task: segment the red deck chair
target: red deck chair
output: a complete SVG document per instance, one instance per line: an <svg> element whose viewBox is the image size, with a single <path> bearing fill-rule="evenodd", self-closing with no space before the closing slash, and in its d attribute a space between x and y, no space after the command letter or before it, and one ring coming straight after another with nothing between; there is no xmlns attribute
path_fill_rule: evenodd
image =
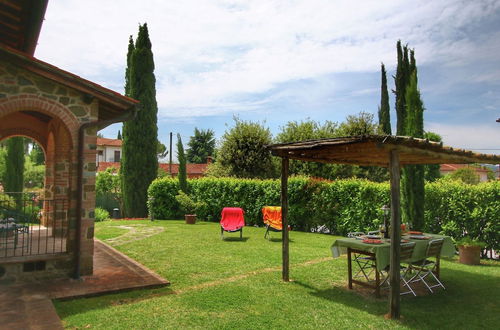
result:
<svg viewBox="0 0 500 330"><path fill-rule="evenodd" d="M232 207L226 207L222 210L220 223L221 225L221 239L224 239L224 231L229 232L240 232L240 238L242 238L242 230L245 225L244 216L244 211L242 208Z"/></svg>
<svg viewBox="0 0 500 330"><path fill-rule="evenodd" d="M262 209L263 217L263 221L266 226L266 232L264 237L269 239L270 237L269 231L280 232L282 231L282 212L280 206L264 206Z"/></svg>

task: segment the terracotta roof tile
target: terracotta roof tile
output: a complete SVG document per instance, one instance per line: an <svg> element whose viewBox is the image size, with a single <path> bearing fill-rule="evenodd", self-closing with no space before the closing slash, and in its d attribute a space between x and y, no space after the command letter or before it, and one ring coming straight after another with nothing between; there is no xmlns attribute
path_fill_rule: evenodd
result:
<svg viewBox="0 0 500 330"><path fill-rule="evenodd" d="M97 145L100 146L114 146L121 147L122 145L122 140L117 139L101 138L98 137L97 140Z"/></svg>

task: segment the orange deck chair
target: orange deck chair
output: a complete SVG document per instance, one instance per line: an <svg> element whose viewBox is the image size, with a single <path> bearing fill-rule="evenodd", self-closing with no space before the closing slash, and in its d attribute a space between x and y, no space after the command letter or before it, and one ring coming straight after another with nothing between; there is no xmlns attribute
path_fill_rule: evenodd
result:
<svg viewBox="0 0 500 330"><path fill-rule="evenodd" d="M221 239L224 239L224 231L229 232L240 232L240 238L242 238L242 230L245 225L244 216L244 211L242 208L234 207L224 207L221 213L221 218L220 222L221 228Z"/></svg>
<svg viewBox="0 0 500 330"><path fill-rule="evenodd" d="M264 206L262 209L263 221L266 226L266 232L264 237L269 239L270 237L269 231L280 232L282 231L282 212L280 206Z"/></svg>

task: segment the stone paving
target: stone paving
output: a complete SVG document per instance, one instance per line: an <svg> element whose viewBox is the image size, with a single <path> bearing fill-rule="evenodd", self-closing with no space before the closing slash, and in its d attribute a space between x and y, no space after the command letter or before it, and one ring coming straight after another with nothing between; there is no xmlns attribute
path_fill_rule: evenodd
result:
<svg viewBox="0 0 500 330"><path fill-rule="evenodd" d="M160 287L169 285L169 282L145 267L109 246L96 239L94 247L94 275L84 277L80 280L70 279L63 279L20 285L0 286L0 329L63 329L62 323L53 306L51 299L67 299L97 295L136 289Z"/></svg>

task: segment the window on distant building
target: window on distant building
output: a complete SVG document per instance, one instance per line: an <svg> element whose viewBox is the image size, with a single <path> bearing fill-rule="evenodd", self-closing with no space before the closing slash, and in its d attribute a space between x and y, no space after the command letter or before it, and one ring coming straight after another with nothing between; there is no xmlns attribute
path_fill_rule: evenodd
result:
<svg viewBox="0 0 500 330"><path fill-rule="evenodd" d="M120 162L120 151L116 150L118 151L114 151L114 162Z"/></svg>

